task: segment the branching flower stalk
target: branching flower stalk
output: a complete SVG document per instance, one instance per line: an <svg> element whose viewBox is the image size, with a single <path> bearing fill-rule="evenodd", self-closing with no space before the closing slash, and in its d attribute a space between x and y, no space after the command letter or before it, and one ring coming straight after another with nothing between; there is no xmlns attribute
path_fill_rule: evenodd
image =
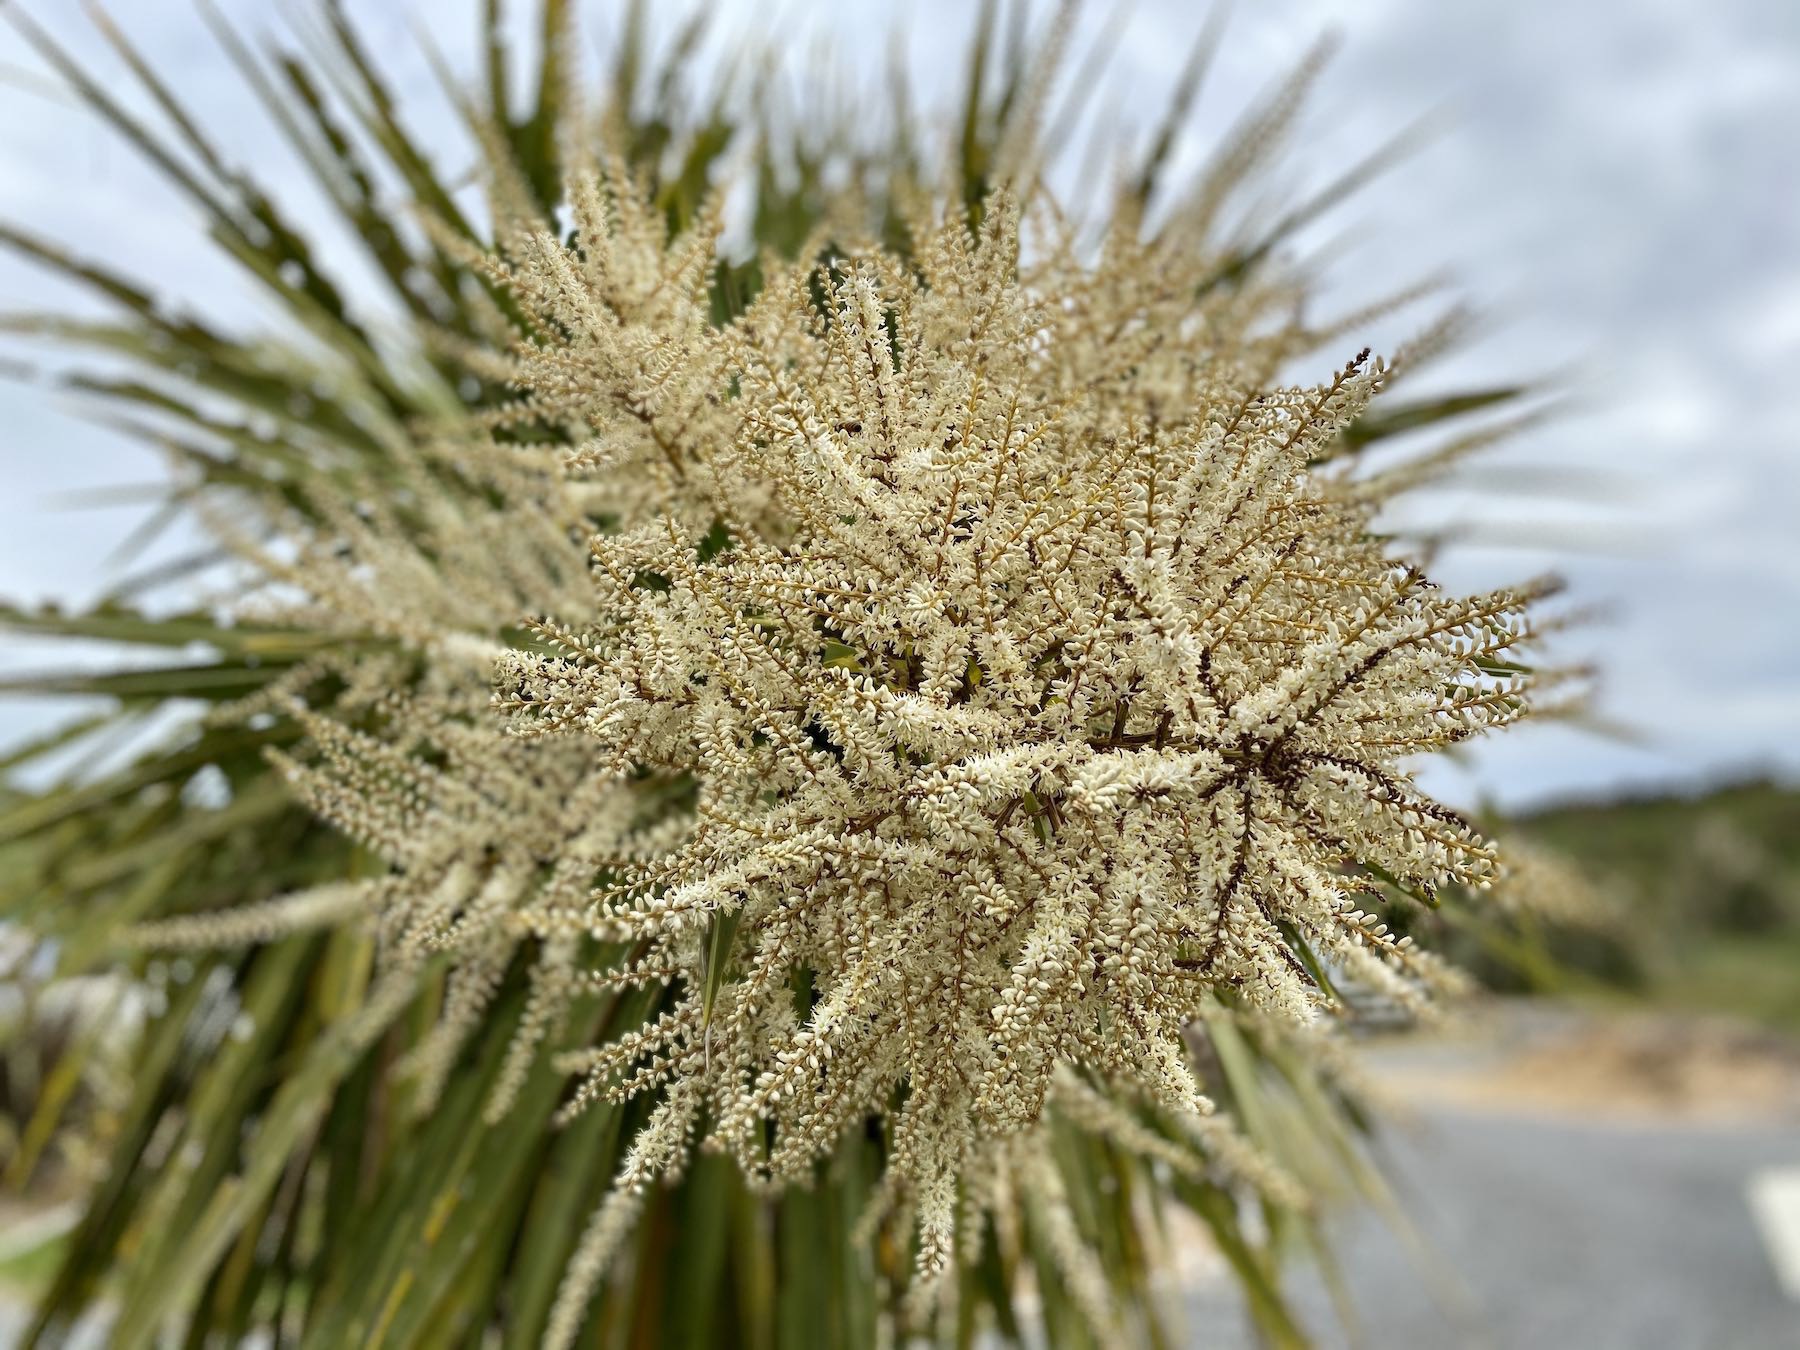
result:
<svg viewBox="0 0 1800 1350"><path fill-rule="evenodd" d="M1218 260L1177 229L1147 244L1123 208L1096 252L1039 197L989 196L974 230L962 210L921 204L909 222L911 257L841 234L825 262L765 260L765 287L733 322L707 322L711 228L669 243L629 177L614 167L577 181L573 235L516 227L479 267L530 316L533 334L510 354L472 355L523 392L483 433L435 448L441 471L505 481L519 529L483 528L496 551L437 554L433 576L391 602L380 527L354 522L284 574L466 671L494 648L457 630L461 597L539 612L493 664L498 721L447 692L395 702L387 740L311 718L320 763L287 765L297 789L396 868L377 888L393 960L454 956L441 1027L420 1056L435 1085L521 946L536 962L532 1002L505 1083L515 1085L571 997L600 985L668 988L651 1021L564 1061L581 1079L567 1113L601 1098L653 1094L657 1102L571 1266L550 1339L567 1344L644 1187L682 1160L695 1134L763 1184L804 1184L843 1133L877 1119L891 1136L885 1197L914 1216L922 1292L951 1266L969 1183L1042 1119L1054 1085L1107 1084L1203 1131L1213 1111L1189 1064L1184 1029L1221 1001L1300 1024L1332 1005L1331 971L1416 1008L1439 971L1375 917L1376 880L1426 899L1444 884L1487 885L1496 857L1469 823L1413 787L1406 763L1524 716L1534 683L1518 659L1542 585L1450 597L1373 531L1366 483L1351 491L1322 464L1393 372L1365 350L1317 386L1281 386L1271 373L1318 335L1267 321L1281 294L1209 285ZM580 529L582 499L614 508L603 528ZM1251 1160L1248 1180L1279 1188L1285 1180ZM571 536L592 553L585 575L568 559Z"/></svg>

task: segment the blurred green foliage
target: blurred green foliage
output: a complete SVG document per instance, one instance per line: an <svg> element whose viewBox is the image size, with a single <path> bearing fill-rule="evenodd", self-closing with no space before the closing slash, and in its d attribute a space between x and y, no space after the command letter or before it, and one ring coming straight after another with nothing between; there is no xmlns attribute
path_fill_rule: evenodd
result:
<svg viewBox="0 0 1800 1350"><path fill-rule="evenodd" d="M1740 1016L1791 1032L1800 1030L1800 790L1768 782L1748 782L1703 792L1560 806L1518 819L1518 831L1573 860L1591 879L1615 892L1627 910L1640 981L1654 1000L1676 1007Z"/></svg>

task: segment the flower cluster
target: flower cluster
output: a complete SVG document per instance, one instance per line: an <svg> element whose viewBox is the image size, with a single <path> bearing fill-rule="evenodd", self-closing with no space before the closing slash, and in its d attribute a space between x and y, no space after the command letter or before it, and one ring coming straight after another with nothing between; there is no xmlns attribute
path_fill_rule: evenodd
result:
<svg viewBox="0 0 1800 1350"><path fill-rule="evenodd" d="M756 298L722 323L711 292L717 217L672 236L644 189L614 164L575 177L566 233L499 204L493 254L445 238L496 299L493 346L454 346L473 377L516 387L518 399L394 442L390 482L310 484L309 513L239 545L312 627L357 637L347 651L299 669L257 706L336 680L338 720L302 709L313 752L280 762L303 798L388 863L387 876L199 925L229 941L373 910L397 990L448 953L438 1029L414 1055L428 1104L514 962L530 964L532 993L489 1117L497 1121L578 997L626 987L661 991L648 1020L561 1059L578 1078L566 1115L604 1096L655 1100L564 1281L549 1339L567 1345L646 1184L680 1167L696 1135L769 1185L806 1180L844 1132L880 1120L891 1138L883 1200L916 1227L921 1274L944 1271L976 1211L1037 1187L1047 1109L1148 1156L1196 1160L1287 1201L1296 1187L1216 1116L1193 1071L1185 1032L1225 1008L1299 1027L1336 1000L1336 980L1415 1007L1439 972L1375 916L1384 896L1489 882L1496 858L1468 823L1412 787L1407 761L1524 715L1535 679L1517 659L1538 587L1450 597L1371 528L1382 482L1337 471L1344 433L1397 370L1362 352L1318 385L1283 385L1282 370L1337 338L1296 317L1304 281L1212 245L1213 188L1151 232L1126 196L1097 241L1038 194L912 211L904 253L864 235L843 210L791 261L764 256ZM1128 1101L1153 1106L1189 1146L1142 1127ZM180 922L150 940L203 940Z"/></svg>
<svg viewBox="0 0 1800 1350"><path fill-rule="evenodd" d="M731 433L704 446L718 526L703 539L677 515L593 538L595 611L535 623L539 644L501 659L495 697L521 736L588 739L617 768L688 778L696 788L691 831L663 856L616 864L591 898L537 902L516 921L541 941L625 944L618 980L669 982L679 991L654 1023L581 1056L582 1094L663 1092L656 1133L681 1137L700 1124L753 1175L802 1180L845 1129L892 1116L894 1184L916 1201L923 1270L940 1270L953 1250L959 1183L991 1141L1034 1125L1060 1072L1128 1085L1183 1118L1209 1113L1188 1061L1182 1031L1223 994L1281 1018L1306 1020L1329 998L1331 970L1413 1003L1432 968L1358 903L1373 878L1426 897L1443 883L1486 884L1495 856L1465 820L1414 790L1403 762L1518 718L1532 683L1517 662L1530 590L1449 597L1372 533L1368 508L1314 471L1381 386L1386 369L1363 352L1318 387L1273 387L1184 275L1128 249L1084 265L1068 240L1031 240L1011 204L993 200L978 235L959 216L918 223L909 266L874 247L778 274L715 346ZM754 499L779 530L737 510Z"/></svg>

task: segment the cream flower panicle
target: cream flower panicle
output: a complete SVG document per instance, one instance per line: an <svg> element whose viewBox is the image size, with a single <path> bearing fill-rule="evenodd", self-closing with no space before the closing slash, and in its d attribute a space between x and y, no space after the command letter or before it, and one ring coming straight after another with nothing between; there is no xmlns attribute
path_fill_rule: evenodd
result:
<svg viewBox="0 0 1800 1350"><path fill-rule="evenodd" d="M567 227L501 208L491 254L446 236L442 246L486 278L495 306L493 347L440 343L483 381L510 383L519 397L396 444L391 479L297 484L310 509L229 533L275 588L262 600L350 640L230 716L301 695L311 749L279 763L300 797L386 862L386 877L158 934L150 941L238 940L372 913L395 988L445 965L436 1029L411 1056L428 1110L515 964L531 971L528 999L486 1116L497 1124L545 1054L575 1077L564 1119L603 1099L648 1098L649 1115L563 1278L550 1344L569 1345L652 1180L681 1169L696 1137L765 1186L807 1182L845 1132L881 1124L888 1167L869 1218L912 1228L923 1304L1008 1205L1041 1189L1050 1119L1079 1122L1150 1158L1174 1150L1284 1206L1305 1192L1213 1111L1185 1039L1197 1021L1231 1009L1325 1053L1312 1027L1342 980L1416 1009L1446 972L1377 919L1382 896L1488 883L1496 855L1469 824L1413 787L1409 761L1525 715L1540 681L1519 658L1542 586L1450 597L1372 526L1373 512L1408 479L1342 473L1344 432L1403 369L1359 353L1318 384L1284 385L1280 373L1333 338L1297 317L1307 279L1211 243L1211 207L1149 231L1126 193L1097 241L1038 190L951 206L913 203L901 250L869 237L844 203L791 260L760 258L761 289L740 313L720 315L712 291L719 213L672 234L645 185L608 162L573 177ZM586 994L637 988L647 1019L571 1051L566 1015ZM1032 1201L1079 1284L1078 1237L1048 1190Z"/></svg>
<svg viewBox="0 0 1800 1350"><path fill-rule="evenodd" d="M495 698L519 736L591 739L605 760L693 780L692 830L664 854L615 869L587 903L536 903L518 920L539 939L627 945L621 977L669 980L675 1000L655 1024L588 1057L583 1095L653 1090L756 1177L804 1180L844 1129L891 1116L893 1171L917 1205L922 1269L941 1270L953 1252L957 1182L998 1139L1033 1127L1058 1076L1076 1070L1133 1088L1184 1117L1211 1110L1188 1063L1182 1031L1222 994L1280 1018L1307 1021L1328 1001L1327 966L1413 1005L1433 979L1432 964L1357 904L1364 876L1426 896L1444 883L1487 884L1495 856L1469 823L1413 787L1405 761L1515 720L1526 711L1533 679L1517 661L1537 587L1451 597L1373 533L1370 507L1316 471L1388 373L1364 351L1317 387L1272 386L1228 310L1200 303L1193 271L1122 246L1086 263L996 196L973 234L960 213L917 223L910 266L874 246L775 273L746 314L705 343L712 438L694 452L719 529L699 539L692 508L592 539L594 610L537 624L539 643L500 658Z"/></svg>

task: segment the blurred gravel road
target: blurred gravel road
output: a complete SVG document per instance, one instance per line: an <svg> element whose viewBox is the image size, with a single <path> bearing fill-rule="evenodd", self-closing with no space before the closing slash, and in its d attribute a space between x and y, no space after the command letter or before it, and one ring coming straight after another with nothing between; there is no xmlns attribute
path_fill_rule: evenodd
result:
<svg viewBox="0 0 1800 1350"><path fill-rule="evenodd" d="M1495 1101L1426 1086L1470 1062L1466 1048L1405 1047L1370 1057L1377 1083L1405 1082L1408 1120L1386 1130L1381 1142L1400 1202L1432 1255L1437 1274L1425 1274L1405 1242L1373 1214L1348 1215L1337 1227L1337 1245L1361 1326L1346 1333L1316 1273L1295 1271L1294 1296L1320 1346L1381 1350L1800 1350L1800 1303L1785 1296L1752 1216L1745 1185L1761 1169L1800 1165L1800 1114L1785 1105L1735 1113L1729 1101L1693 1101L1683 1110L1599 1115L1561 1086L1537 1100ZM1235 1292L1215 1279L1187 1298L1192 1346L1228 1350L1252 1346ZM1707 1094L1718 1099L1727 1055L1692 1046L1669 1052L1657 1070L1705 1076ZM1591 1058L1598 1100L1615 1099L1614 1066L1596 1049ZM1766 1087L1768 1061L1738 1072ZM1670 1066L1683 1058L1698 1061L1691 1071Z"/></svg>
<svg viewBox="0 0 1800 1350"><path fill-rule="evenodd" d="M1400 1197L1421 1235L1463 1287L1458 1291L1422 1274L1404 1243L1374 1216L1355 1216L1339 1228L1341 1261L1354 1292L1361 1335L1345 1335L1318 1280L1297 1274L1296 1297L1321 1346L1380 1347L1384 1350L1791 1350L1800 1347L1800 1304L1784 1297L1752 1221L1744 1189L1749 1174L1766 1166L1800 1163L1800 1132L1792 1128L1621 1125L1521 1119L1431 1110L1406 1134L1387 1137L1402 1179ZM1220 1285L1189 1300L1194 1346L1251 1347L1234 1295Z"/></svg>

